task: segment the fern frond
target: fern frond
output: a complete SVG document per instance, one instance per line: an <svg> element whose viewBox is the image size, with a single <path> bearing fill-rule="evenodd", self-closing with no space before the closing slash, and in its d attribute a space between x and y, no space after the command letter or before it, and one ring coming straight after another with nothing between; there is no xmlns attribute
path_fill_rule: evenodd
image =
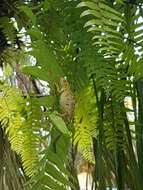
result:
<svg viewBox="0 0 143 190"><path fill-rule="evenodd" d="M57 189L62 190L66 190L68 186L69 187L75 188L70 182L68 178L68 177L72 177L73 178L69 172L68 171L66 167L68 157L69 140L67 137L63 136L61 136L56 144L56 152L53 151L52 144L46 149L42 153L42 158L39 164L40 171L36 175L32 177L32 190L36 190L41 189L46 190L48 189L53 190Z"/></svg>
<svg viewBox="0 0 143 190"><path fill-rule="evenodd" d="M16 40L16 30L12 21L13 20L9 20L11 19L7 17L2 17L0 20L0 27L2 30L8 42L12 44L15 44Z"/></svg>
<svg viewBox="0 0 143 190"><path fill-rule="evenodd" d="M118 103L113 103L111 99L105 107L104 124L104 129L105 143L108 149L112 150L121 149L125 148L126 142L125 131L124 124L123 107L122 109Z"/></svg>
<svg viewBox="0 0 143 190"><path fill-rule="evenodd" d="M87 87L81 92L77 100L77 102L75 108L75 130L74 143L78 145L78 150L82 152L86 159L90 162L94 163L94 159L92 147L92 138L96 136L97 135L96 122L97 111L95 106L96 104L93 93L93 89L91 87Z"/></svg>
<svg viewBox="0 0 143 190"><path fill-rule="evenodd" d="M27 102L28 103L26 99L23 99L22 95L16 88L8 86L9 85L1 85L0 88L1 92L0 101L0 119L1 123L5 130L6 134L7 134L11 144L12 149L18 153L22 158L23 166L25 170L27 175L31 176L34 173L37 161L38 161L38 139L39 141L38 135L38 131L41 126L42 125L36 123L38 119L37 114L33 114L34 110L31 110L31 106L26 106Z"/></svg>
<svg viewBox="0 0 143 190"><path fill-rule="evenodd" d="M84 1L86 2L82 2L77 6L80 7L86 7L90 9L85 10L81 15L81 17L86 16L94 17L95 18L91 19L85 23L85 27L89 27L88 31L93 33L94 37L92 39L96 41L93 44L97 46L99 49L99 51L106 55L110 55L110 56L121 53L120 52L122 48L122 50L125 48L124 43L123 36L120 32L120 35L118 31L119 30L122 28L122 24L124 21L122 14L110 7L104 2L106 1L98 2Z"/></svg>
<svg viewBox="0 0 143 190"><path fill-rule="evenodd" d="M22 120L20 112L20 103L21 105L23 104L23 100L21 94L15 89L8 86L2 86L1 84L0 89L1 87L0 105L0 119L3 127L5 127L5 131L9 138L12 144L11 147L12 145L13 150L18 151L16 152L21 153L21 150L23 142L23 134L20 130L20 129L22 125Z"/></svg>

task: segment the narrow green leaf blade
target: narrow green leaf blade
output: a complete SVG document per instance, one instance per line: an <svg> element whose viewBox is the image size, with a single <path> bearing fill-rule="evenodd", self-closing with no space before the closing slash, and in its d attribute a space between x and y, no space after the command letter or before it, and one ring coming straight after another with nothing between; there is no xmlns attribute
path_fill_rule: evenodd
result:
<svg viewBox="0 0 143 190"><path fill-rule="evenodd" d="M64 121L59 115L59 113L55 112L54 112L49 115L49 116L54 125L64 134L66 135L70 135L70 131L68 130L66 125Z"/></svg>

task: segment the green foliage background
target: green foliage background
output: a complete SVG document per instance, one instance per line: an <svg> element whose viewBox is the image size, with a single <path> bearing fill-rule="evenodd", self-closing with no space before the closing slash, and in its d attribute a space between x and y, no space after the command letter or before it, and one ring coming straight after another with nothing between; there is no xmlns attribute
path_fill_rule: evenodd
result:
<svg viewBox="0 0 143 190"><path fill-rule="evenodd" d="M120 190L128 188L132 190L142 190L143 160L143 94L142 92L143 84L142 80L143 76L143 39L142 2L138 1L114 0L110 1L106 0L74 1L45 0L36 2L32 1L14 4L16 8L13 16L15 20L11 20L11 16L1 16L0 21L0 28L10 45L1 54L1 60L5 77L1 82L0 93L0 118L1 126L9 140L11 145L11 149L19 155L22 163L23 175L28 177L28 184L22 188L46 190L47 189L53 190L57 189L62 190L67 189L67 187L78 190L77 171L75 164L76 157L80 152L88 164L94 165L93 174L93 186L98 190L104 190L108 187L116 187ZM76 103L73 120L68 124L65 123L60 114L59 101L59 95L56 91L55 84L59 82L61 77L66 77L75 96ZM32 81L46 81L49 94L38 93L33 90ZM24 86L30 85L26 93L22 93L23 89L19 86L12 79L15 75L15 71L17 76L29 77L23 79ZM125 98L130 99L131 106L125 104ZM30 58L35 58L35 64L31 63ZM132 120L128 117L132 114ZM21 66L18 71L17 65Z"/></svg>

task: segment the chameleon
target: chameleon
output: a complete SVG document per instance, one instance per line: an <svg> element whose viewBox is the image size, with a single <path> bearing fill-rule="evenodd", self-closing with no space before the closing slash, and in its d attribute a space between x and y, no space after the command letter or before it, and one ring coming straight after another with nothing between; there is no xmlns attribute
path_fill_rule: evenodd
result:
<svg viewBox="0 0 143 190"><path fill-rule="evenodd" d="M59 81L59 83L57 86L56 84L57 90L60 94L59 103L61 115L66 123L70 122L73 116L74 112L75 100L74 95L70 87L70 85L68 81L63 77L61 77Z"/></svg>

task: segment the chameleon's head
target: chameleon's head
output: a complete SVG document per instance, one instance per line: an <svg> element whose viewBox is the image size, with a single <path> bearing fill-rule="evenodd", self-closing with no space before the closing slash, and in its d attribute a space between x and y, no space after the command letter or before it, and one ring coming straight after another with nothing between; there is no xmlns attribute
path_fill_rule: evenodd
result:
<svg viewBox="0 0 143 190"><path fill-rule="evenodd" d="M60 79L60 87L66 89L70 88L70 86L66 78L62 77Z"/></svg>

